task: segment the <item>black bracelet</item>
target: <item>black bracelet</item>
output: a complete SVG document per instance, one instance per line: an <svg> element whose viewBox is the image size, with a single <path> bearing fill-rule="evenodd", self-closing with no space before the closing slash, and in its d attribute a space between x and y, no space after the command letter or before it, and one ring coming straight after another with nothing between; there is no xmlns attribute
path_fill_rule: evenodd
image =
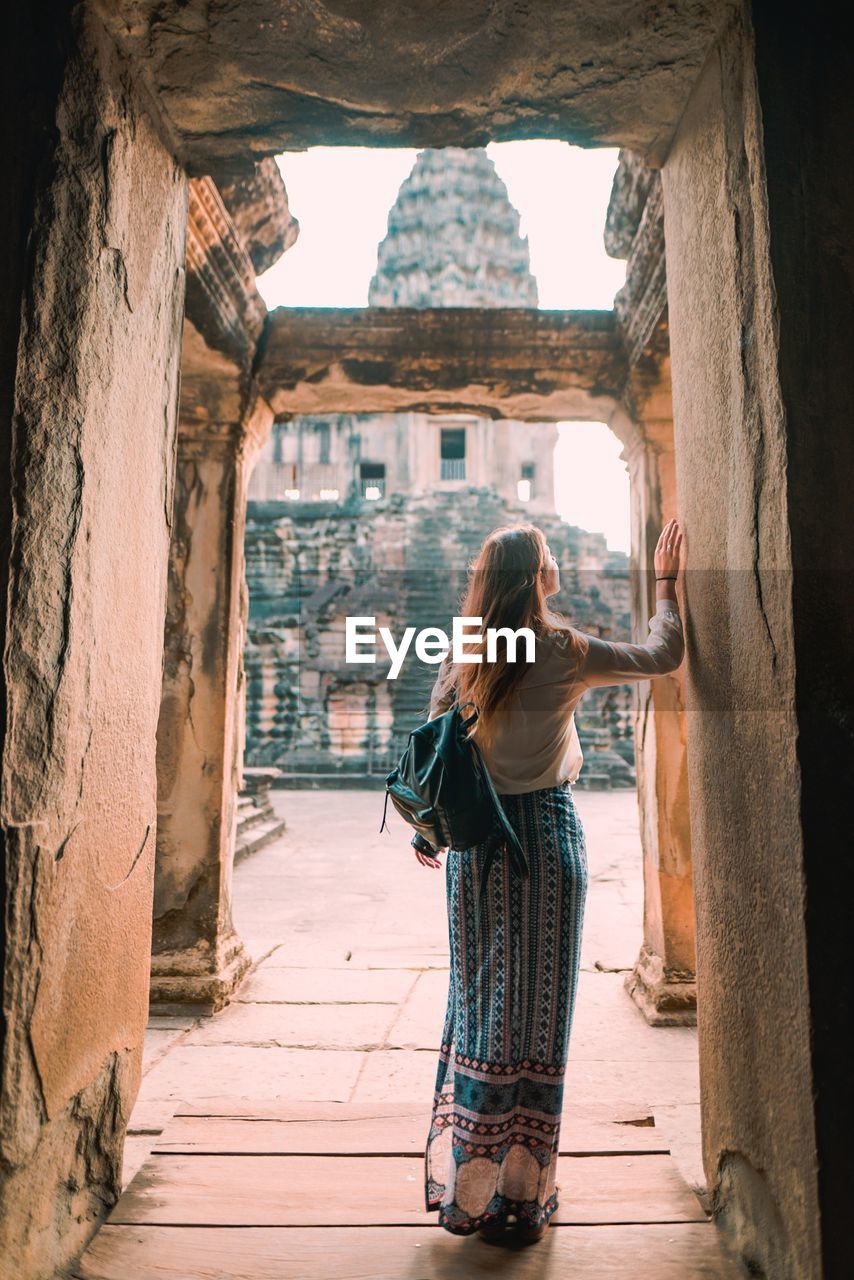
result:
<svg viewBox="0 0 854 1280"><path fill-rule="evenodd" d="M674 575L672 576L666 575L662 576L658 576L654 579L657 581L665 580L672 581L676 581L678 576Z"/></svg>

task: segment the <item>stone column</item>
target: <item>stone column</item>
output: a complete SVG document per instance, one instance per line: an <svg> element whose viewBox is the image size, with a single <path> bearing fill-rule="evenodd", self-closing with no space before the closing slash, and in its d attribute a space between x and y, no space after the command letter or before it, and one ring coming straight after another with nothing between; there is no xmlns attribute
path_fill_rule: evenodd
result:
<svg viewBox="0 0 854 1280"><path fill-rule="evenodd" d="M273 415L264 401L257 401L242 421L218 421L183 413L180 421L166 626L163 689L157 739L158 805L151 1000L155 1006L190 1005L211 1012L224 1005L251 963L231 920L231 886L244 731L242 654L246 612L243 550L248 476L253 456L269 433Z"/></svg>
<svg viewBox="0 0 854 1280"><path fill-rule="evenodd" d="M664 219L660 176L630 152L623 151L615 178L605 232L605 247L612 256L627 259L626 283L615 298L615 308L630 369L621 407L611 424L625 445L622 455L629 465L631 485L632 561L642 572L633 574L632 612L635 635L643 636L656 603L652 555L663 523L682 513L677 504L666 285ZM695 928L687 773L684 680L684 666L679 672L637 685L635 734L641 835L644 861L644 942L626 987L652 1025L691 1025L696 1019Z"/></svg>
<svg viewBox="0 0 854 1280"><path fill-rule="evenodd" d="M696 1022L695 925L687 769L684 668L638 686L635 730L640 824L644 866L644 942L625 986L651 1025L692 1025ZM642 432L625 449L631 480L632 555L636 566L651 566L654 547L663 524L678 514L670 389L666 358L659 383L637 412ZM638 635L655 609L654 573L633 574L633 615Z"/></svg>
<svg viewBox="0 0 854 1280"><path fill-rule="evenodd" d="M255 286L255 272L269 266L297 237L275 162L266 161L238 175L226 175L220 188L210 177L190 181L186 255L187 297L183 334L176 476L169 570L162 694L157 737L158 816L155 877L151 1001L155 1007L189 1006L212 1012L226 1002L250 963L231 920L231 884L244 731L243 650L247 606L243 566L246 499L250 467L272 428L272 411L256 391L251 374L267 312Z"/></svg>

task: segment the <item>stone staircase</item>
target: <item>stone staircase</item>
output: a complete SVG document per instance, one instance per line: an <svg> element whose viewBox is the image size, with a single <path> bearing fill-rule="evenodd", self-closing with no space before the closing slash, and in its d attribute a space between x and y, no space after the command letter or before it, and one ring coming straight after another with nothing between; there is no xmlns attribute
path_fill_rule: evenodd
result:
<svg viewBox="0 0 854 1280"><path fill-rule="evenodd" d="M286 822L275 814L270 798L270 787L283 772L277 768L244 768L244 785L238 797L237 816L237 832L235 850L235 863L239 862L265 846L283 834L286 829Z"/></svg>
<svg viewBox="0 0 854 1280"><path fill-rule="evenodd" d="M407 523L407 567L403 576L400 613L401 625L414 626L417 632L428 627L439 627L450 636L452 619L458 613L472 551L461 555L461 549L476 549L491 530L506 519L506 506L492 491L436 492L429 507L412 510ZM404 746L409 732L424 720L438 667L426 667L413 656L403 666L393 694L394 718L393 736L398 755Z"/></svg>
<svg viewBox="0 0 854 1280"><path fill-rule="evenodd" d="M380 787L404 748L410 732L424 720L438 667L424 665L410 652L396 681L386 684L382 670L375 669L375 690L367 671L353 679L353 716L368 717L363 749L358 755L341 750L329 728L331 713L327 693L341 641L342 613L383 614L398 642L405 628L437 627L449 633L453 616L459 613L469 565L489 531L528 517L490 487L465 486L404 497L396 493L365 511L338 506L327 510L273 510L276 504L252 504L247 539L247 570L252 608L245 659L247 675L247 758L261 766L280 766L285 787ZM563 523L557 516L539 511L535 517L560 560L562 588L556 607L595 633L625 634L628 628L628 575L625 557L607 551L602 537ZM629 691L607 696L596 689L587 696L576 718L585 761L579 784L592 789L633 786ZM299 646L310 635L300 658Z"/></svg>

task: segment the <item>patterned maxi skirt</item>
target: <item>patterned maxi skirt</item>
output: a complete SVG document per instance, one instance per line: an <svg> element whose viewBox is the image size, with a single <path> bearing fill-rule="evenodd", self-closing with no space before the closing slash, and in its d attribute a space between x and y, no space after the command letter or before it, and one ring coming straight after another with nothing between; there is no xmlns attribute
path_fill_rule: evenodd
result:
<svg viewBox="0 0 854 1280"><path fill-rule="evenodd" d="M531 874L525 881L511 875L506 854L496 860L490 871L482 922L478 923L477 898L484 847L448 852L446 870L450 951L449 991L425 1160L426 1209L439 1212L439 1225L456 1234L470 1234L482 1225L514 1216L519 1224L536 1226L550 1218L558 1204L556 1177L565 1070L579 965L582 924L587 888L587 864L584 834L569 782L553 788L500 798L526 853Z"/></svg>

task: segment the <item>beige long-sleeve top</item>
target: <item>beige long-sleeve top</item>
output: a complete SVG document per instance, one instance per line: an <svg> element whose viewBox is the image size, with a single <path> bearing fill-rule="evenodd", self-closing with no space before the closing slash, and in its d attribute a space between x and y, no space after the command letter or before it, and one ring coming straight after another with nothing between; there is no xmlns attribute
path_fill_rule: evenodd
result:
<svg viewBox="0 0 854 1280"><path fill-rule="evenodd" d="M583 760L573 712L587 688L620 684L666 674L680 665L684 651L683 627L676 600L660 598L650 622L646 643L611 642L582 632L590 647L579 666L559 632L536 642L535 661L527 669L492 728L488 741L478 742L498 793L517 794L577 781ZM453 692L438 697L441 668L431 697L430 719L452 706Z"/></svg>

